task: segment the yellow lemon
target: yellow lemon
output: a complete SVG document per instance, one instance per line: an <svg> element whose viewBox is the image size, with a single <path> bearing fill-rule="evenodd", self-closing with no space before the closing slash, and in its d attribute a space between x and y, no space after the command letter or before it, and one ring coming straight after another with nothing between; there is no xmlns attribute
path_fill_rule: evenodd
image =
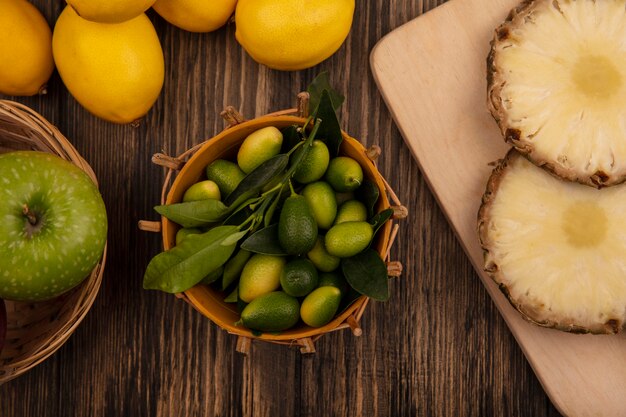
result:
<svg viewBox="0 0 626 417"><path fill-rule="evenodd" d="M120 23L129 20L138 16L147 10L154 4L155 0L66 0L68 4L74 8L78 15L85 19L96 22L105 23Z"/></svg>
<svg viewBox="0 0 626 417"><path fill-rule="evenodd" d="M0 94L27 96L45 92L45 85L54 68L51 44L51 31L45 19L35 7L26 0L0 0L0 33L2 40L0 44Z"/></svg>
<svg viewBox="0 0 626 417"><path fill-rule="evenodd" d="M162 50L155 29L145 14L120 24L103 24L88 21L79 17L71 7L66 7L57 20L53 36L53 54L60 75L69 91L81 105L98 117L117 123L130 123L145 115L159 96L164 80L164 60Z"/></svg>
<svg viewBox="0 0 626 417"><path fill-rule="evenodd" d="M157 0L153 7L155 11L170 23L182 29L192 32L210 32L216 30L225 24L234 12L237 0Z"/></svg>
<svg viewBox="0 0 626 417"><path fill-rule="evenodd" d="M255 60L271 68L282 70L298 70L311 67L323 61L337 51L348 35L352 22L355 5L355 0L239 0L235 13L236 27L236 39Z"/></svg>

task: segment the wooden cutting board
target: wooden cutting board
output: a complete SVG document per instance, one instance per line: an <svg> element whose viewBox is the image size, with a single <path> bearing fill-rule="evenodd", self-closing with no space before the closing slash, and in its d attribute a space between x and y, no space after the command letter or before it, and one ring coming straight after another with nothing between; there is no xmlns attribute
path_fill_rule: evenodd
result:
<svg viewBox="0 0 626 417"><path fill-rule="evenodd" d="M548 395L561 413L570 416L626 416L626 336L575 335L538 327L524 321L482 269L482 252L477 239L476 219L481 197L492 168L489 163L503 157L508 147L503 141L496 124L486 109L486 59L494 28L503 21L511 8L518 4L518 0L452 0L390 33L377 44L371 55L371 68L382 94L409 148L475 268L523 351Z"/></svg>

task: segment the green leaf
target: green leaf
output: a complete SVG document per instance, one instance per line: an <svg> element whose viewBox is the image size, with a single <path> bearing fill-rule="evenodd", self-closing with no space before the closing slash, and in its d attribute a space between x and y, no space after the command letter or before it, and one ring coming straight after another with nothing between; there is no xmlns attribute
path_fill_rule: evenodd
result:
<svg viewBox="0 0 626 417"><path fill-rule="evenodd" d="M237 226L219 226L199 235L194 235L194 239L184 239L181 243L170 250L159 254L151 260L145 272L143 285L145 289L154 289L172 293L182 292L192 287L227 261L235 249L236 244L226 245L221 244L229 237L239 231Z"/></svg>
<svg viewBox="0 0 626 417"><path fill-rule="evenodd" d="M375 215L370 221L369 221L373 228L373 232L374 236L375 236L377 232L384 224L387 221L392 217L393 213L393 209L387 209Z"/></svg>
<svg viewBox="0 0 626 417"><path fill-rule="evenodd" d="M225 239L224 240L224 241L220 244L224 246L228 246L234 244L235 244L248 233L248 230L244 230L236 233L234 233Z"/></svg>
<svg viewBox="0 0 626 417"><path fill-rule="evenodd" d="M294 151L290 157L289 169L286 174L284 179L291 178L308 153L311 147L313 140L307 139L299 148Z"/></svg>
<svg viewBox="0 0 626 417"><path fill-rule="evenodd" d="M200 281L200 283L205 285L209 285L216 281L222 277L224 270L224 268L225 267L221 266L211 272L205 277Z"/></svg>
<svg viewBox="0 0 626 417"><path fill-rule="evenodd" d="M250 210L249 206L254 200L248 200L245 204L241 204L239 208L232 213L224 220L223 225L233 225L238 226L245 222L252 213L252 210Z"/></svg>
<svg viewBox="0 0 626 417"><path fill-rule="evenodd" d="M351 287L349 287L349 289L347 293L342 299L337 313L336 316L340 315L344 312L360 297L361 297L361 294L356 291Z"/></svg>
<svg viewBox="0 0 626 417"><path fill-rule="evenodd" d="M322 122L317 133L317 139L324 141L328 148L331 158L337 157L339 152L340 145L343 139L339 122L332 103L329 93L325 90L322 93L319 105L315 117L322 120Z"/></svg>
<svg viewBox="0 0 626 417"><path fill-rule="evenodd" d="M303 140L302 136L298 133L297 126L293 125L283 129L281 132L283 135L283 141L281 151L283 153L287 153L295 146Z"/></svg>
<svg viewBox="0 0 626 417"><path fill-rule="evenodd" d="M281 190L277 193L272 202L265 213L264 218L264 227L268 227L271 223L279 203L283 194L283 188L281 188Z"/></svg>
<svg viewBox="0 0 626 417"><path fill-rule="evenodd" d="M239 205L257 194L262 188L285 170L289 162L289 156L286 154L279 154L266 161L246 176L239 184L236 189L227 196L224 202L227 205L235 208Z"/></svg>
<svg viewBox="0 0 626 417"><path fill-rule="evenodd" d="M342 270L346 279L352 288L359 293L367 296L379 301L385 301L389 299L388 281L387 268L377 252L372 249L366 249L366 250L352 257L343 259L341 263Z"/></svg>
<svg viewBox="0 0 626 417"><path fill-rule="evenodd" d="M368 179L365 179L361 186L357 189L355 194L356 198L362 202L366 206L368 213L368 218L372 218L374 216L374 212L375 206L380 196L380 192L378 188L375 183Z"/></svg>
<svg viewBox="0 0 626 417"><path fill-rule="evenodd" d="M224 272L222 278L221 289L225 290L234 282L239 278L244 267L247 262L252 255L252 253L246 250L240 249L235 256L229 259L225 265Z"/></svg>
<svg viewBox="0 0 626 417"><path fill-rule="evenodd" d="M303 143L298 147L300 148L290 151L294 154L290 158L290 164L289 169L283 178L285 180L292 177L295 172L305 158L309 151L321 125L321 120L316 120L313 127Z"/></svg>
<svg viewBox="0 0 626 417"><path fill-rule="evenodd" d="M345 98L345 97L331 87L329 80L328 72L324 71L315 78L307 88L307 92L310 94L309 107L312 111L311 114L315 114L315 113L321 100L322 92L327 91L332 102L332 106L335 111L340 108Z"/></svg>
<svg viewBox="0 0 626 417"><path fill-rule="evenodd" d="M218 222L224 219L228 212L228 208L220 200L211 199L197 201L157 206L153 209L163 216L185 228L204 226L213 223Z"/></svg>
<svg viewBox="0 0 626 417"><path fill-rule="evenodd" d="M262 229L253 234L241 244L241 248L251 252L269 255L287 256L287 254L280 245L278 237L278 224L275 224Z"/></svg>
<svg viewBox="0 0 626 417"><path fill-rule="evenodd" d="M226 297L225 297L223 301L227 303L237 303L238 299L238 287L234 287L236 288Z"/></svg>

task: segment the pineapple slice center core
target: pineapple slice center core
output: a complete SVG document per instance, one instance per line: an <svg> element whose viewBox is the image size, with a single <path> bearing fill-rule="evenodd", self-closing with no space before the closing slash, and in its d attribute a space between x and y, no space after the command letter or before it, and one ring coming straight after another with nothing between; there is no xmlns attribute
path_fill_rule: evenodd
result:
<svg viewBox="0 0 626 417"><path fill-rule="evenodd" d="M592 201L580 201L569 206L565 211L562 217L562 228L569 244L576 248L594 247L601 243L607 235L608 227L608 219L604 209L596 203Z"/></svg>
<svg viewBox="0 0 626 417"><path fill-rule="evenodd" d="M594 55L582 55L578 60L574 66L571 74L574 84L580 93L588 97L597 99L608 98L617 92L621 87L623 82L621 73L615 65L612 60L604 56Z"/></svg>

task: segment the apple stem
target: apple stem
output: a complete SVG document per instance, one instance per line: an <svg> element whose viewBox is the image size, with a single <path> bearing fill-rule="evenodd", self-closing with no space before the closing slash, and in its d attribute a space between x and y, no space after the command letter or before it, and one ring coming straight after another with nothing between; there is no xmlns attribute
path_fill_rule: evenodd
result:
<svg viewBox="0 0 626 417"><path fill-rule="evenodd" d="M36 225L37 223L37 219L34 213L31 211L30 210L27 204L24 204L23 207L23 213L24 215L28 220L31 225Z"/></svg>

